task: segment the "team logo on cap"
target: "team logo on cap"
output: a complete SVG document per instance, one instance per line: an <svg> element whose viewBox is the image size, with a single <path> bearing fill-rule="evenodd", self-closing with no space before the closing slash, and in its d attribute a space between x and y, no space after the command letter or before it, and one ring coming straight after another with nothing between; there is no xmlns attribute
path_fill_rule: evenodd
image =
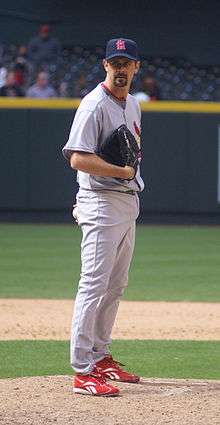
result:
<svg viewBox="0 0 220 425"><path fill-rule="evenodd" d="M120 39L118 41L117 39L116 46L117 50L125 50L126 49L125 45L125 41Z"/></svg>

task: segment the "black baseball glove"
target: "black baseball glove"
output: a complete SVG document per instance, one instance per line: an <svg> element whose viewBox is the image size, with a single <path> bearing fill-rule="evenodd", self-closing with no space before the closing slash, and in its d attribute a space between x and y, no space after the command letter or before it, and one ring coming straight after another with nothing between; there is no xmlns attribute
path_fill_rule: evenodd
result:
<svg viewBox="0 0 220 425"><path fill-rule="evenodd" d="M124 125L122 125L112 132L107 139L100 144L96 153L104 160L109 163L119 166L123 167L127 165L134 168L135 173L131 180L135 177L137 169L139 163L138 158L140 150L135 138L128 128Z"/></svg>

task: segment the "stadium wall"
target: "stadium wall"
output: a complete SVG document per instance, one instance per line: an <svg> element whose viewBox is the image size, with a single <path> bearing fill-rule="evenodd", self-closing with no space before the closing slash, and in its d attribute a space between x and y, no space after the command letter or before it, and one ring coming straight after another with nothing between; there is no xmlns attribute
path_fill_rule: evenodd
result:
<svg viewBox="0 0 220 425"><path fill-rule="evenodd" d="M220 213L220 207L220 105L215 103L165 102L149 102L142 105L142 123L143 153L142 172L146 185L146 190L141 194L142 212L147 213L151 212L192 213ZM70 208L77 190L74 173L62 156L61 150L67 139L78 100L48 100L12 99L0 99L1 150L0 161L0 178L1 186L0 211L9 210L62 210Z"/></svg>
<svg viewBox="0 0 220 425"><path fill-rule="evenodd" d="M53 34L59 38L63 45L77 45L88 46L97 45L104 46L106 40L120 36L133 38L137 41L142 55L149 56L179 56L187 58L195 64L220 64L219 46L220 28L220 13L219 0L208 0L193 1L171 0L167 2L163 0L140 0L136 3L130 0L125 3L121 1L113 2L107 2L100 8L100 2L96 0L89 2L77 2L66 0L33 0L29 2L25 0L2 0L0 6L1 43L27 44L31 37L38 32L39 24L48 23L52 24Z"/></svg>

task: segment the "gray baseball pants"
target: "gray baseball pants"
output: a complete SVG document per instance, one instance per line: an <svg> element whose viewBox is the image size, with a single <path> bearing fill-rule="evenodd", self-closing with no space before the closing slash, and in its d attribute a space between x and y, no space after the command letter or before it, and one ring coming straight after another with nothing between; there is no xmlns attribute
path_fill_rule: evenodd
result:
<svg viewBox="0 0 220 425"><path fill-rule="evenodd" d="M71 333L71 365L77 373L85 374L90 372L97 361L103 359L108 352L108 347L111 342L110 338L120 299L128 282L128 273L134 247L135 235L135 222L139 212L139 200L137 194L133 195L110 191L90 191L80 189L77 195L77 218L82 231L81 254L81 272L77 296L75 302Z"/></svg>

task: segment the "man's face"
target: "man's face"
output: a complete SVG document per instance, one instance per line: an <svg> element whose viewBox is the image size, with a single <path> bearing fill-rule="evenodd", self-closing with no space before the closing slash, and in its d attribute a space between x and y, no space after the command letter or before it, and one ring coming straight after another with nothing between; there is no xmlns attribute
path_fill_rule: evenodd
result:
<svg viewBox="0 0 220 425"><path fill-rule="evenodd" d="M42 32L41 31L40 36L43 40L47 40L49 37L49 33L47 32Z"/></svg>
<svg viewBox="0 0 220 425"><path fill-rule="evenodd" d="M13 86L15 83L15 75L13 71L12 71L8 73L6 83L7 81L7 86Z"/></svg>
<svg viewBox="0 0 220 425"><path fill-rule="evenodd" d="M38 87L43 88L45 88L48 84L48 75L46 73L42 72L41 71L38 75L37 79L37 83Z"/></svg>
<svg viewBox="0 0 220 425"><path fill-rule="evenodd" d="M104 60L103 63L104 68L109 78L115 87L130 87L131 82L135 73L137 73L140 65L141 64L137 61L131 60L127 58L123 57L116 57L109 60Z"/></svg>

